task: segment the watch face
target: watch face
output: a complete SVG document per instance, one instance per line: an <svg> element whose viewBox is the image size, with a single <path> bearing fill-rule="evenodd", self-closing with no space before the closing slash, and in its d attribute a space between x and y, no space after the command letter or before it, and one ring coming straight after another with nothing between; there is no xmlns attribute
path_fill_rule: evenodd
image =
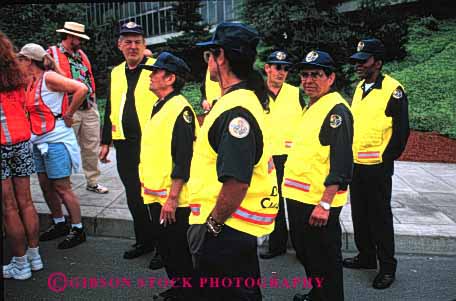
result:
<svg viewBox="0 0 456 301"><path fill-rule="evenodd" d="M325 202L320 202L320 205L326 210L330 210L331 207L330 204L329 204Z"/></svg>

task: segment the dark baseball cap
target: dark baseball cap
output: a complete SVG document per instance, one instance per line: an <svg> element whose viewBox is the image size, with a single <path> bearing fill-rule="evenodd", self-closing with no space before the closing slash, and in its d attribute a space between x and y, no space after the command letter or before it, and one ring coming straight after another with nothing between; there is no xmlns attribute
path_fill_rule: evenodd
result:
<svg viewBox="0 0 456 301"><path fill-rule="evenodd" d="M326 52L317 50L314 50L309 52L303 60L295 65L294 67L300 69L321 68L333 71L337 68L334 61L330 55Z"/></svg>
<svg viewBox="0 0 456 301"><path fill-rule="evenodd" d="M289 55L284 51L278 50L280 51L275 51L269 55L267 59L266 64L282 64L289 65L293 64L289 61Z"/></svg>
<svg viewBox="0 0 456 301"><path fill-rule="evenodd" d="M142 26L132 21L127 23L122 24L119 34L122 35L130 34L143 35L144 37L144 32Z"/></svg>
<svg viewBox="0 0 456 301"><path fill-rule="evenodd" d="M166 70L169 72L185 77L184 76L190 73L190 68L185 62L185 61L171 53L167 51L160 53L153 65L149 65L141 64L140 67L151 71L159 69Z"/></svg>
<svg viewBox="0 0 456 301"><path fill-rule="evenodd" d="M385 49L384 45L379 39L373 38L368 38L362 40L358 42L357 48L357 52L350 57L351 62L352 61L364 61L368 59L372 56L377 56L375 57L383 58L385 54Z"/></svg>
<svg viewBox="0 0 456 301"><path fill-rule="evenodd" d="M242 23L234 22L224 22L219 24L216 28L211 40L204 42L200 42L195 45L208 48L216 46L242 54L256 54L256 47L259 41L259 36L257 31L251 27L246 25Z"/></svg>

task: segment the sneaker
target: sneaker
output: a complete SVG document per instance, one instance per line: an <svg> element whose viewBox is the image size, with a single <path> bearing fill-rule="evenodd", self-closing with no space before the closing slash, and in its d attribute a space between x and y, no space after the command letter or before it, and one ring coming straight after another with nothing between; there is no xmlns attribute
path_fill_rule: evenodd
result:
<svg viewBox="0 0 456 301"><path fill-rule="evenodd" d="M56 224L52 224L47 230L40 235L39 240L42 241L46 241L55 239L63 236L68 235L70 229L68 224L65 222L61 222Z"/></svg>
<svg viewBox="0 0 456 301"><path fill-rule="evenodd" d="M27 257L29 262L31 266L31 270L34 271L38 271L43 269L43 263L40 255L35 255L35 256L27 254Z"/></svg>
<svg viewBox="0 0 456 301"><path fill-rule="evenodd" d="M90 191L101 194L105 194L109 192L108 188L103 186L99 184L94 184L96 185L87 185L86 188L89 192Z"/></svg>
<svg viewBox="0 0 456 301"><path fill-rule="evenodd" d="M13 257L9 265L3 266L3 278L6 279L10 279L12 278L18 280L25 280L31 278L32 274L31 271L31 267L29 262L22 263L18 263L15 259L14 257Z"/></svg>
<svg viewBox="0 0 456 301"><path fill-rule="evenodd" d="M72 248L86 241L86 236L84 230L85 229L81 229L74 227L73 227L70 232L64 240L58 244L57 248L60 249L65 249Z"/></svg>

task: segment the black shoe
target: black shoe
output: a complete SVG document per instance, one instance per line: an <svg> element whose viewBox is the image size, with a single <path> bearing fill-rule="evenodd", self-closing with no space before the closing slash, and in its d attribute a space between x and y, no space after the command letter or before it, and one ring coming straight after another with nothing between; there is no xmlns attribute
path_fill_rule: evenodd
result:
<svg viewBox="0 0 456 301"><path fill-rule="evenodd" d="M342 263L344 268L359 269L376 269L377 267L377 263L369 263L360 261L359 256L354 256L356 257L349 258L345 258Z"/></svg>
<svg viewBox="0 0 456 301"><path fill-rule="evenodd" d="M152 252L155 248L152 246L140 244L136 243L138 244L135 244L128 250L124 252L123 258L126 259L131 259L136 258L145 254Z"/></svg>
<svg viewBox="0 0 456 301"><path fill-rule="evenodd" d="M293 297L293 301L311 301L310 296L309 294L297 294Z"/></svg>
<svg viewBox="0 0 456 301"><path fill-rule="evenodd" d="M72 248L86 241L86 236L83 228L79 228L73 227L70 232L64 240L58 244L57 248L60 249L65 249Z"/></svg>
<svg viewBox="0 0 456 301"><path fill-rule="evenodd" d="M164 265L161 257L158 252L159 251L156 251L153 258L151 260L149 265L149 269L154 270L160 269L164 267Z"/></svg>
<svg viewBox="0 0 456 301"><path fill-rule="evenodd" d="M269 251L265 252L261 252L259 256L262 259L270 259L275 257L278 256L282 255L286 253L286 250L282 250L284 251L277 251L273 252Z"/></svg>
<svg viewBox="0 0 456 301"><path fill-rule="evenodd" d="M378 289L385 289L391 286L391 284L395 281L395 277L394 273L386 273L380 272L375 278L373 282L373 288Z"/></svg>
<svg viewBox="0 0 456 301"><path fill-rule="evenodd" d="M69 234L70 230L70 229L69 225L65 222L61 222L56 224L52 224L47 230L40 235L39 240L42 241L47 241L55 239Z"/></svg>

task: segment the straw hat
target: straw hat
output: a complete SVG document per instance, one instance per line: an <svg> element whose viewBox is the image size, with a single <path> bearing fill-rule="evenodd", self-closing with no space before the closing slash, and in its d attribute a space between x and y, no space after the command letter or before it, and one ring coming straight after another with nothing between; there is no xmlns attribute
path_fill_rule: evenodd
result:
<svg viewBox="0 0 456 301"><path fill-rule="evenodd" d="M63 29L59 29L55 31L57 32L66 33L72 35L88 40L90 40L89 36L85 35L85 26L82 24L74 22L65 22L64 27Z"/></svg>

